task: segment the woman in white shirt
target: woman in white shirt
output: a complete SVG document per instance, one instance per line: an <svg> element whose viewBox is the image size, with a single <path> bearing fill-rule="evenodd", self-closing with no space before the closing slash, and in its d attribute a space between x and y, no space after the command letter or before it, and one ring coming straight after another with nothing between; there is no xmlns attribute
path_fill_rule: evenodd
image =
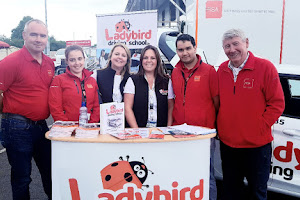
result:
<svg viewBox="0 0 300 200"><path fill-rule="evenodd" d="M161 127L167 125L168 105L167 94L168 96L168 78L164 71L159 53L156 47L149 45L142 50L140 58L140 65L138 73L136 75L132 75L128 80L125 86L124 92L125 114L126 119L130 127L134 128L141 127Z"/></svg>
<svg viewBox="0 0 300 200"><path fill-rule="evenodd" d="M103 103L114 102L123 102L123 89L129 76L130 76L129 71L131 64L131 55L129 50L126 45L120 43L116 43L109 54L107 63L106 68L97 70L97 78L96 78L99 89L100 94L102 98Z"/></svg>

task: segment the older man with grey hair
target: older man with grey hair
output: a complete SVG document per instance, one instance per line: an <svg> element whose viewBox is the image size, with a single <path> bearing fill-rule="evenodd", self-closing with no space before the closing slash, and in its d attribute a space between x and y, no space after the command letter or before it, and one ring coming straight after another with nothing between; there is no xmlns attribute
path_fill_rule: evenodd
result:
<svg viewBox="0 0 300 200"><path fill-rule="evenodd" d="M26 23L23 31L24 47L20 50L9 55L0 62L0 113L2 110L1 139L2 144L6 149L8 160L11 166L11 181L13 196L13 200L25 200L30 199L29 190L29 185L31 181L31 163L33 157L41 174L44 190L50 200L51 198L51 142L45 138L45 134L48 129L45 119L49 117L48 94L48 90L54 74L54 65L51 59L43 54L48 38L48 33L47 28L43 22L36 19L32 19Z"/></svg>
<svg viewBox="0 0 300 200"><path fill-rule="evenodd" d="M228 200L237 200L246 199L243 192L244 186L244 178L248 180L249 194L247 196L251 199L267 200L267 184L269 177L272 151L271 144L273 138L271 132L271 127L282 113L284 109L284 97L277 71L273 64L268 60L256 57L248 50L249 44L249 40L241 30L236 29L232 29L225 32L223 36L223 49L229 60L221 64L218 70L220 107L217 119L218 133L221 141L220 145L223 174L223 199Z"/></svg>

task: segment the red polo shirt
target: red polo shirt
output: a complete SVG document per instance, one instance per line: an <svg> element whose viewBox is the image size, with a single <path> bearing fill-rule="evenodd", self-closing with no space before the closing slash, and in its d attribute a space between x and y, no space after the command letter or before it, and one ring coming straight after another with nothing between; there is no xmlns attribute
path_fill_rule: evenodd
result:
<svg viewBox="0 0 300 200"><path fill-rule="evenodd" d="M42 60L42 64L40 64L35 60L24 46L22 49L9 55L0 62L0 90L4 90L3 97L3 113L12 113L24 116L34 121L46 119L49 115L48 98L48 90L54 74L54 65L51 59L43 54Z"/></svg>

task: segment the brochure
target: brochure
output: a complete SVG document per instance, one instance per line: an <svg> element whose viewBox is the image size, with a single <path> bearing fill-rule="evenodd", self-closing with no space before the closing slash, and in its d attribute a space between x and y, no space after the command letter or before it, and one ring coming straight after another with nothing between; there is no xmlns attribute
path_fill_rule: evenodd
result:
<svg viewBox="0 0 300 200"><path fill-rule="evenodd" d="M114 134L124 132L125 125L124 112L124 105L123 101L122 103L110 102L112 103L108 103L100 104L100 133L103 134Z"/></svg>

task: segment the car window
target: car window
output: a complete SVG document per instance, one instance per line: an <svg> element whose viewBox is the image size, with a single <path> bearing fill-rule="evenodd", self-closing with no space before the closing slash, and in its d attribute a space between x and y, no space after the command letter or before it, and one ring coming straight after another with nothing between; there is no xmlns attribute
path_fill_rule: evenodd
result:
<svg viewBox="0 0 300 200"><path fill-rule="evenodd" d="M65 53L65 49L59 49L56 53L56 55L64 55Z"/></svg>
<svg viewBox="0 0 300 200"><path fill-rule="evenodd" d="M300 76L296 76L291 77L287 76L282 77L281 75L280 79L280 83L281 82L284 94L285 100L285 109L283 113L283 115L285 115L289 117L298 118L300 118Z"/></svg>
<svg viewBox="0 0 300 200"><path fill-rule="evenodd" d="M300 98L300 80L288 80L289 82L290 89L291 93L291 97L294 98Z"/></svg>
<svg viewBox="0 0 300 200"><path fill-rule="evenodd" d="M176 41L177 37L166 35L166 43L169 47L171 49L175 52L176 52Z"/></svg>

